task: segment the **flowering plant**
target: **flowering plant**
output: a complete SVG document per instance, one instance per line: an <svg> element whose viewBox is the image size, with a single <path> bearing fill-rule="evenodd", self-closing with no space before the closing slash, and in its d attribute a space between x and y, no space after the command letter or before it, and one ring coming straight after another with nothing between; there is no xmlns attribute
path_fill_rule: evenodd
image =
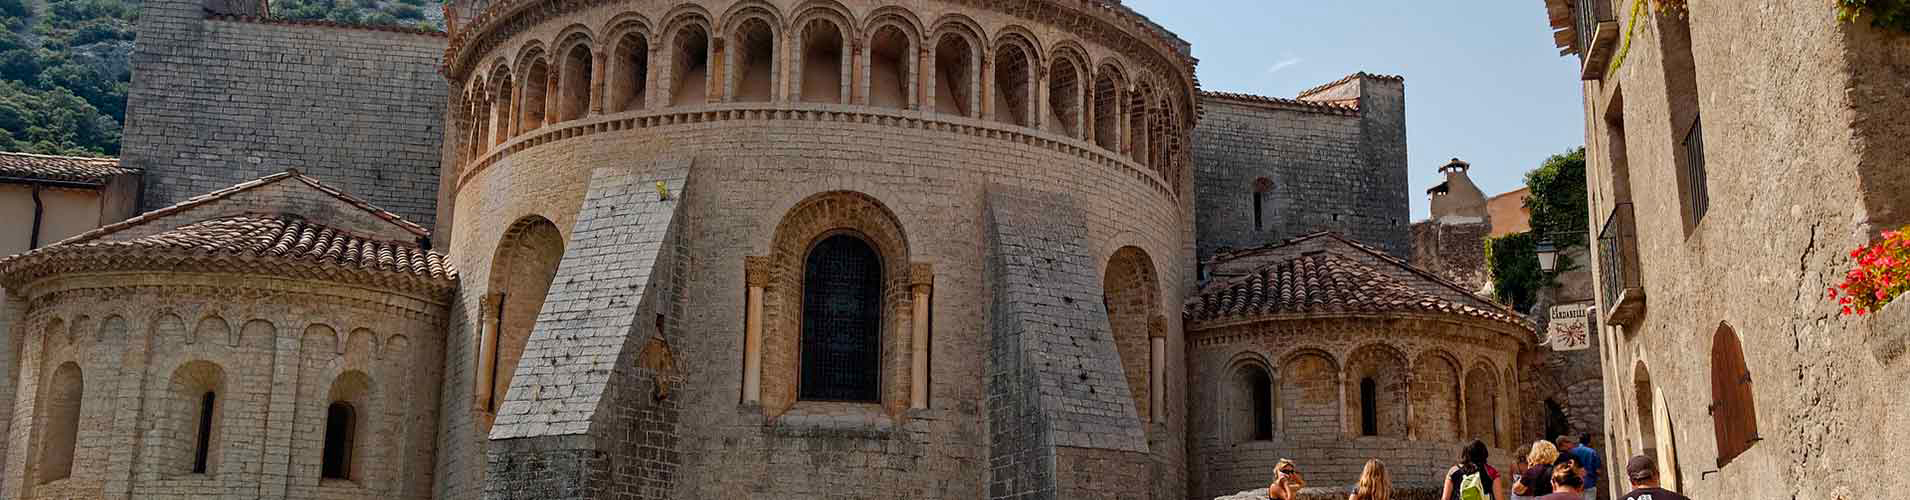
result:
<svg viewBox="0 0 1910 500"><path fill-rule="evenodd" d="M1842 306L1841 313L1846 316L1856 315L1860 316L1879 310L1896 297L1910 291L1910 226L1902 230L1884 232L1882 240L1860 246L1851 252L1851 257L1858 260L1858 266L1847 273L1844 282L1829 290L1829 296Z"/></svg>

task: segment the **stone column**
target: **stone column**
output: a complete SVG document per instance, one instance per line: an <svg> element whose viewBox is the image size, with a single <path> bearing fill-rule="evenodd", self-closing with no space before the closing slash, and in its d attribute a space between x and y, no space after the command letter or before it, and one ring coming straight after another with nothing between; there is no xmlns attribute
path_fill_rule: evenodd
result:
<svg viewBox="0 0 1910 500"><path fill-rule="evenodd" d="M842 102L847 104L867 105L869 99L867 86L869 78L867 74L868 66L866 59L868 55L861 40L855 40L850 43L850 49L844 57L848 59L847 64L843 64L842 87Z"/></svg>
<svg viewBox="0 0 1910 500"><path fill-rule="evenodd" d="M759 404L761 395L763 309L764 293L769 280L769 257L745 257L745 278L747 289L743 376L741 401L745 404Z"/></svg>
<svg viewBox="0 0 1910 500"><path fill-rule="evenodd" d="M1166 344L1167 324L1164 315L1155 314L1150 320L1149 328L1150 352L1149 389L1149 409L1148 422L1163 422L1165 413L1165 380L1167 372L1167 348Z"/></svg>
<svg viewBox="0 0 1910 500"><path fill-rule="evenodd" d="M602 51L596 51L592 53L593 59L590 91L591 93L589 114L601 114L605 112L606 90L606 82L608 54Z"/></svg>
<svg viewBox="0 0 1910 500"><path fill-rule="evenodd" d="M479 335L475 362L473 410L481 414L493 413L494 381L499 315L504 293L492 293L483 297L478 324Z"/></svg>
<svg viewBox="0 0 1910 500"><path fill-rule="evenodd" d="M720 103L726 101L728 70L724 47L724 38L714 36L709 39L710 47L710 54L706 62L706 103Z"/></svg>
<svg viewBox="0 0 1910 500"><path fill-rule="evenodd" d="M1346 396L1347 378L1344 367L1336 372L1337 394L1339 403L1338 410L1340 428L1343 436L1351 434L1348 422L1346 407Z"/></svg>
<svg viewBox="0 0 1910 500"><path fill-rule="evenodd" d="M910 393L910 409L928 409L928 384L930 345L930 326L933 277L932 264L916 263L911 268L911 285L913 312L911 319L912 341L912 359Z"/></svg>
<svg viewBox="0 0 1910 500"><path fill-rule="evenodd" d="M975 77L974 98L978 100L977 105L971 108L977 111L974 116L983 120L994 120L994 90L990 77L992 65L992 57L987 57L985 53L980 59L979 70Z"/></svg>
<svg viewBox="0 0 1910 500"><path fill-rule="evenodd" d="M917 109L932 112L936 111L937 70L933 52L925 45L918 50L918 62L915 74L915 94L919 97Z"/></svg>
<svg viewBox="0 0 1910 500"><path fill-rule="evenodd" d="M562 105L565 100L561 88L561 75L562 71L560 67L549 67L546 72L546 82L544 94L544 104L545 112L540 126L555 124L562 120Z"/></svg>
<svg viewBox="0 0 1910 500"><path fill-rule="evenodd" d="M1407 397L1405 398L1406 434L1408 440L1419 440L1419 425L1415 418L1414 406L1413 389L1417 383L1417 376L1409 369L1404 377L1404 382L1407 389Z"/></svg>
<svg viewBox="0 0 1910 500"><path fill-rule="evenodd" d="M646 57L646 70L642 101L637 103L638 109L655 109L668 103L670 89L662 89L660 85L665 77L663 72L671 70L662 65L660 54L662 54L662 44L648 46Z"/></svg>

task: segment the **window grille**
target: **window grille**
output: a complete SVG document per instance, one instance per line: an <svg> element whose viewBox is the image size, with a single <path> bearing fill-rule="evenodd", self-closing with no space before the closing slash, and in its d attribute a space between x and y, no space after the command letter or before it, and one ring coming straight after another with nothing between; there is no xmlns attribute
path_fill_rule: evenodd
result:
<svg viewBox="0 0 1910 500"><path fill-rule="evenodd" d="M850 235L836 235L823 240L812 249L806 260L803 291L801 380L800 397L805 400L879 402L879 366L881 327L881 288L882 270L879 256L865 241Z"/></svg>
<svg viewBox="0 0 1910 500"><path fill-rule="evenodd" d="M1701 121L1701 117L1696 117L1683 142L1686 155L1686 171L1688 200L1693 224L1701 220L1708 211L1709 196Z"/></svg>

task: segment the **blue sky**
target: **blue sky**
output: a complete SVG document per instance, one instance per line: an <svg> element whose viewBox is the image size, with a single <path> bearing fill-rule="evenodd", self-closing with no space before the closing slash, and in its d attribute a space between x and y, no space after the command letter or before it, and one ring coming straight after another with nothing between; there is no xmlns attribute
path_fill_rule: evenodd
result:
<svg viewBox="0 0 1910 500"><path fill-rule="evenodd" d="M1292 97L1300 91L1360 70L1406 77L1409 166L1414 219L1428 216L1424 190L1442 180L1436 169L1454 156L1473 164L1472 177L1489 196L1522 186L1522 175L1548 156L1583 144L1582 102L1575 58L1560 58L1553 46L1542 0L1435 1L1423 0L1125 0L1127 4L1192 43L1203 89Z"/></svg>

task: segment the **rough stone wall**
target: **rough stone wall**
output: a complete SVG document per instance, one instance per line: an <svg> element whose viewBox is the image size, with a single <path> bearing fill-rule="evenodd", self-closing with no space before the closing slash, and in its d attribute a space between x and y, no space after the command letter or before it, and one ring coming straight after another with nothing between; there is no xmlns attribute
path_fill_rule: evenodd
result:
<svg viewBox="0 0 1910 500"><path fill-rule="evenodd" d="M21 358L23 341L28 334L22 321L26 313L27 305L24 297L20 297L0 286L0 364L0 373L6 377L6 384L0 387L0 436L11 436L11 424L16 393L19 383ZM13 455L8 451L12 444L11 439L0 439L0 471L7 471L7 458ZM6 491L9 484L5 474L0 473L0 491Z"/></svg>
<svg viewBox="0 0 1910 500"><path fill-rule="evenodd" d="M1479 399L1493 403L1483 414L1494 416L1499 427L1479 425L1501 443L1512 441L1511 382L1505 379L1523 346L1516 329L1467 321L1379 317L1354 319L1323 317L1261 322L1200 330L1193 334L1189 354L1189 399L1193 413L1189 434L1191 486L1187 498L1211 498L1265 485L1271 481L1273 466L1282 458L1296 459L1312 485L1353 484L1367 458L1385 460L1396 485L1436 484L1436 477L1452 464L1462 442L1460 433L1466 418L1461 399ZM1403 387L1402 399L1411 409L1403 432L1359 437L1358 382L1363 376L1374 376L1380 388ZM1234 373L1243 367L1257 367L1272 375L1275 406L1273 439L1255 440L1241 426L1251 426L1252 412L1228 410L1251 404ZM1461 375L1461 366L1488 367L1485 384L1468 384ZM1492 447L1493 464L1509 468L1508 450ZM1392 360L1393 370L1372 370L1373 360Z"/></svg>
<svg viewBox="0 0 1910 500"><path fill-rule="evenodd" d="M1361 101L1362 114L1354 116L1260 106L1225 98L1204 97L1202 121L1195 129L1193 148L1199 258L1206 259L1222 247L1245 248L1321 231L1335 231L1402 257L1408 256L1407 224L1409 215L1405 161L1403 88L1399 82L1367 81L1370 91ZM1272 188L1264 200L1262 226L1256 230L1253 213L1256 179L1260 178L1271 180Z"/></svg>
<svg viewBox="0 0 1910 500"><path fill-rule="evenodd" d="M25 317L24 360L12 422L7 441L35 446L9 446L4 496L11 498L286 498L290 499L431 498L438 378L444 325L442 304L418 297L307 281L255 280L230 275L150 274L70 275L34 284L34 304ZM41 484L38 452L47 442L36 437L49 418L38 398L50 393L48 374L68 362L76 363L83 377L79 432L71 477ZM366 383L351 400L361 414L353 480L320 480L318 465L326 406L354 381ZM192 430L200 390L218 391L209 474L191 474Z"/></svg>
<svg viewBox="0 0 1910 500"><path fill-rule="evenodd" d="M396 32L208 18L200 2L193 0L162 0L142 3L122 154L123 165L146 169L143 210L166 206L196 195L294 166L425 226L433 225L446 84L436 70L446 44L444 37Z"/></svg>
<svg viewBox="0 0 1910 500"><path fill-rule="evenodd" d="M1083 215L1065 195L993 185L988 196L989 266L997 284L988 366L990 473L988 499L1080 498L1085 494L1107 495L1134 494L1112 488L1133 488L1141 482L1121 484L1107 481L1107 477L1139 479L1147 474L1146 437L1123 374L1122 359L1092 278L1094 265L1081 238ZM1099 469L1099 476L1085 472Z"/></svg>
<svg viewBox="0 0 1910 500"><path fill-rule="evenodd" d="M660 160L641 173L619 168L597 169L544 306L490 434L483 497L490 499L670 499L678 457L675 406L659 399L658 384L667 382L674 367L638 367L642 351L653 341L662 341L667 357L667 335L645 320L658 309L660 290L674 286L669 237L677 228L689 163L684 160ZM652 186L658 182L678 187L679 198L661 199Z"/></svg>
<svg viewBox="0 0 1910 500"><path fill-rule="evenodd" d="M1637 453L1646 447L1634 383L1648 374L1653 389L1663 394L1668 418L1654 433L1669 440L1683 492L1694 498L1856 498L1910 487L1900 468L1869 462L1869 457L1885 456L1910 435L1910 407L1903 404L1904 361L1875 344L1902 333L1904 324L1841 318L1826 293L1853 265L1848 252L1884 227L1905 224L1903 179L1910 176L1903 158L1902 138L1910 103L1902 88L1904 67L1910 66L1910 35L1836 20L1819 1L1783 0L1751 9L1723 0L1694 0L1688 12L1696 83L1695 110L1669 106L1668 83L1683 77L1665 55L1679 53L1662 16L1643 20L1622 68L1602 82L1587 82L1588 181L1594 196L1592 228L1602 226L1618 191L1628 189L1636 212L1639 262L1647 305L1637 323L1605 330L1605 405L1608 431L1614 436L1607 458ZM1719 325L1729 325L1739 337L1750 376L1759 441L1720 468L1711 394L1710 354ZM1677 147L1693 115L1702 115L1709 213L1693 225L1684 216Z"/></svg>
<svg viewBox="0 0 1910 500"><path fill-rule="evenodd" d="M1411 227L1412 239L1412 253L1410 261L1412 265L1431 272L1447 280L1458 284L1471 291L1482 291L1490 282L1485 255L1485 239L1491 232L1493 225L1487 223L1459 224L1447 224L1432 220L1414 222Z"/></svg>

